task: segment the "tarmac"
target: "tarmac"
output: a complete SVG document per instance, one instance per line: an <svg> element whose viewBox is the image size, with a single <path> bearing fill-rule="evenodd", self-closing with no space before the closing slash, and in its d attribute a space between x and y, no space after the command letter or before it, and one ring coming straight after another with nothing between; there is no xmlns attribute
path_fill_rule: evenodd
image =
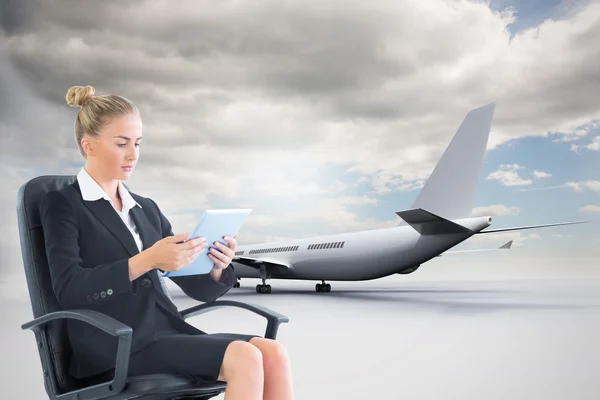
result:
<svg viewBox="0 0 600 400"><path fill-rule="evenodd" d="M470 256L459 261L433 260L411 275L396 275L368 282L331 282L332 292L316 293L315 282L271 280L272 294L258 294L254 289L259 280L241 280L241 287L233 289L222 298L261 304L289 317L291 322L281 325L277 339L287 347L292 365L295 399L443 399L452 400L558 399L597 400L600 396L600 375L598 371L600 356L600 269L592 260L563 259L543 263L532 259L496 258L491 263ZM6 399L46 399L38 354L32 332L21 330L20 325L32 317L24 279L18 274L1 282L2 306L1 342L4 347L0 380ZM263 334L266 324L263 318L242 309L225 308L192 318L190 323L208 332L239 332ZM168 282L174 301L180 310L195 305L175 285Z"/></svg>

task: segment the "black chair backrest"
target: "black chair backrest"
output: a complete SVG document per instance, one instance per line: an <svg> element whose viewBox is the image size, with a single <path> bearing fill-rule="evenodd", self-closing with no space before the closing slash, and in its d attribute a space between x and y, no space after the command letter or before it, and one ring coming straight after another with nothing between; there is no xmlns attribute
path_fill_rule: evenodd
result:
<svg viewBox="0 0 600 400"><path fill-rule="evenodd" d="M18 191L17 204L17 214L21 248L27 284L34 318L62 309L56 297L52 288L45 248L44 234L41 223L39 211L40 200L46 193L67 186L75 181L76 176L47 175L34 178L22 185ZM50 365L44 366L44 373L45 385L59 385L53 389L59 393L80 387L81 383L70 377L68 373L68 369L71 356L71 349L64 320L50 322L45 333L36 337L39 351L48 351L51 358Z"/></svg>

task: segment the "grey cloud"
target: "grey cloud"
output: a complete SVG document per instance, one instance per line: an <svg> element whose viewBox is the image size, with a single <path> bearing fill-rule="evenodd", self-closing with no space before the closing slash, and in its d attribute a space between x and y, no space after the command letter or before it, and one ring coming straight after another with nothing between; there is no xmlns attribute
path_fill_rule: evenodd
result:
<svg viewBox="0 0 600 400"><path fill-rule="evenodd" d="M388 2L370 6L359 3L330 3L315 9L296 4L276 2L244 3L234 8L228 3L199 8L196 3L181 2L178 7L165 7L163 3L147 3L142 14L137 4L100 6L95 1L72 4L66 14L60 7L38 3L39 10L29 17L32 35L12 40L12 55L34 86L47 98L62 104L63 94L71 84L92 84L107 91L125 93L134 98L150 113L176 114L205 113L210 119L210 111L240 97L264 97L273 102L310 104L314 111L333 119L356 118L380 119L388 122L425 113L463 113L465 108L452 99L461 96L469 99L467 108L498 99L500 103L496 123L509 136L539 132L566 119L597 112L593 99L599 88L597 70L598 53L590 40L600 33L598 23L593 23L581 35L574 34L572 47L586 46L580 63L566 61L553 70L556 57L570 58L569 51L562 55L546 52L547 62L522 64L522 74L504 72L509 35L498 18L492 21L498 31L475 36L473 27L439 23L434 29L422 30L420 19L427 15L426 5L416 11L406 8L401 11ZM489 51L500 48L496 62L486 62L455 79L443 83L444 75L452 73L461 58L480 52L483 59ZM484 27L482 8L465 10L464 23ZM204 92L187 96L188 101L172 101L191 87L203 88ZM518 36L511 44L514 49L524 40ZM523 77L534 81L524 86Z"/></svg>
<svg viewBox="0 0 600 400"><path fill-rule="evenodd" d="M457 12L432 3L418 2L409 7L395 3L331 2L306 7L300 2L212 2L199 6L197 2L145 2L143 8L136 2L109 3L90 1L63 3L26 1L20 9L8 9L7 18L15 21L7 35L8 51L33 93L10 103L24 105L7 120L16 129L39 133L32 147L13 137L7 143L19 154L48 154L53 147L62 151L60 159L78 160L71 132L75 111L67 108L63 97L70 85L92 84L102 93L114 92L133 99L143 112L146 139L141 161L168 169L175 164L198 169L214 168L251 174L255 165L269 165L275 151L289 151L303 164L325 162L356 163L356 170L378 179L379 170L387 171L380 177L400 188L407 185L406 180L425 178L469 108L498 100L494 129L503 139L546 132L573 121L581 122L600 115L596 100L599 89L598 53L592 38L600 34L599 10L590 5L581 21L564 20L557 42L547 28L521 33L512 40L505 29L511 18L491 14L484 4L470 4ZM21 88L13 87L6 91L17 97ZM28 101L37 99L36 112ZM206 155L211 149L217 160ZM43 136L49 129L55 136Z"/></svg>
<svg viewBox="0 0 600 400"><path fill-rule="evenodd" d="M60 159L62 150L75 143L72 131L72 123L66 127L71 129L71 133L64 132L66 110L51 106L39 98L29 85L24 83L18 71L13 67L4 50L0 38L0 68L2 72L0 79L0 154L5 162L15 166L22 165L31 165L31 161L43 156L38 165L43 165L47 161ZM54 153L56 158L51 157Z"/></svg>
<svg viewBox="0 0 600 400"><path fill-rule="evenodd" d="M31 13L31 2L25 1L4 1L0 3L0 29L10 35L16 34L20 33L21 29L27 30L28 17Z"/></svg>
<svg viewBox="0 0 600 400"><path fill-rule="evenodd" d="M13 56L31 79L44 75L53 86L39 87L42 93L55 98L73 81L81 81L87 76L90 83L115 91L124 81L129 86L143 85L147 89L149 83L178 88L191 84L216 86L285 98L313 95L325 101L334 93L344 96L353 96L357 92L377 86L393 75L406 74L417 68L414 64L391 58L382 47L384 31L376 29L383 16L381 12L368 14L329 7L323 15L297 5L285 7L279 3L265 4L259 9L228 13L205 13L190 10L193 19L180 12L172 18L158 13L139 18L139 9L135 7L99 12L86 2L72 6L66 15L58 6L41 6L31 20L39 24L31 27L31 36L13 39ZM110 17L110 26L99 22L89 25L87 31L82 28L88 21L85 16L94 14L94 22ZM83 15L84 23L71 15ZM386 24L391 24L392 16L386 15Z"/></svg>

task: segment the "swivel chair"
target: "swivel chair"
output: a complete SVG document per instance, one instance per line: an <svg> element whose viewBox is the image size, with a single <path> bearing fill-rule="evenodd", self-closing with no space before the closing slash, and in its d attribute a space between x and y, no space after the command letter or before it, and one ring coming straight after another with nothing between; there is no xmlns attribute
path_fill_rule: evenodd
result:
<svg viewBox="0 0 600 400"><path fill-rule="evenodd" d="M34 319L21 326L23 330L30 330L34 333L42 367L45 390L51 400L79 400L96 399L119 400L139 399L150 400L185 399L205 400L220 395L226 388L226 382L201 380L195 376L163 374L129 377L128 369L132 335L132 328L106 315L93 310L79 309L62 309L53 291L45 249L44 234L39 215L39 203L45 193L59 189L74 182L76 176L48 175L34 178L23 184L18 191L17 211L21 250ZM68 366L71 355L71 349L66 330L66 319L76 319L91 324L109 334L118 337L117 361L113 379L103 382L78 380L68 374ZM228 300L217 300L213 302L196 305L180 312L185 319L225 306L239 307L258 314L268 320L264 338L276 339L279 324L290 321L287 317L261 306Z"/></svg>

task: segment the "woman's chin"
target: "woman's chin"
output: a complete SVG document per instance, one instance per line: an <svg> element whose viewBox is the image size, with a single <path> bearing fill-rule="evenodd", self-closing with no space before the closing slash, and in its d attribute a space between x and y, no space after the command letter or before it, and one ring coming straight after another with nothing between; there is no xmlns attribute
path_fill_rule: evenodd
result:
<svg viewBox="0 0 600 400"><path fill-rule="evenodd" d="M122 180L126 180L130 177L133 172L133 170L125 171L127 170L122 170L120 174L119 173L121 181Z"/></svg>

